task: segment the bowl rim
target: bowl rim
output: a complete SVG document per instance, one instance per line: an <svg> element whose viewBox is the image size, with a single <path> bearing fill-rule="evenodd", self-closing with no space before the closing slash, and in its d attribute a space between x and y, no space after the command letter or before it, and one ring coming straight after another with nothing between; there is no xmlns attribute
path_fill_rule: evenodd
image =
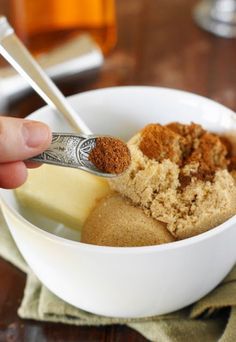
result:
<svg viewBox="0 0 236 342"><path fill-rule="evenodd" d="M153 252L157 253L172 249L173 250L199 243L210 238L222 233L236 223L236 214L221 224L207 231L192 237L159 245L131 247L118 247L94 245L72 240L58 236L43 229L33 224L20 214L17 210L13 208L4 200L0 193L0 201L17 220L25 224L27 228L40 235L48 240L70 246L77 247L93 252L112 253L131 254ZM66 98L70 101L80 96L84 96L95 93L111 91L120 89L125 90L136 90L149 89L169 92L197 98L201 101L209 102L220 107L224 110L236 120L236 116L234 111L219 103L218 102L201 95L182 90L165 87L147 86L136 86L130 85L132 86L120 86L101 88L75 94ZM52 109L47 105L46 105L29 114L26 118L28 119L34 117L38 112ZM4 190L5 191L15 191L13 190Z"/></svg>
<svg viewBox="0 0 236 342"><path fill-rule="evenodd" d="M89 90L71 95L66 97L68 100L73 102L74 99L81 96L81 97L96 93L111 92L118 90L130 91L131 90L154 90L172 93L177 95L177 94L198 99L201 101L207 102L224 110L228 112L228 115L232 116L231 119L236 121L236 112L220 103L215 100L209 98L199 94L187 91L180 89L171 88L167 87L163 87L148 85L129 85L125 86L113 86L94 89ZM24 118L29 118L35 116L38 112L43 111L47 109L51 110L50 106L48 105L44 105L28 115Z"/></svg>

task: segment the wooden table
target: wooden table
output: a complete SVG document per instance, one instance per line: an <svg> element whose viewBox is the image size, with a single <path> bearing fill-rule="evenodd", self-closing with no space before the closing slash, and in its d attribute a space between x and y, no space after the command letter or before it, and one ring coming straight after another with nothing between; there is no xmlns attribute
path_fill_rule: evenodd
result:
<svg viewBox="0 0 236 342"><path fill-rule="evenodd" d="M189 0L117 0L118 26L118 41L114 50L107 58L104 66L99 76L95 79L84 82L70 82L60 88L67 95L91 89L119 85L146 85L170 87L185 90L206 96L218 101L236 111L236 39L229 40L216 37L199 29L195 24L192 18L192 10L197 1ZM96 328L92 327L76 327L59 324L43 323L19 319L16 312L21 300L25 283L25 275L7 262L0 259L0 341L37 341L41 342L48 341L133 341L140 342L146 340L139 334L124 326L113 326ZM5 114L23 117L43 105L43 101L34 93L11 105Z"/></svg>

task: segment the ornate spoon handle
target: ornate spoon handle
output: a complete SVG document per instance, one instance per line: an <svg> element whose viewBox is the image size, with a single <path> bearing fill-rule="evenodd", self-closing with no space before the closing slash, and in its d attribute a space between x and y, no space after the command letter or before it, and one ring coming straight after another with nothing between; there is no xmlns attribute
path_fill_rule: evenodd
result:
<svg viewBox="0 0 236 342"><path fill-rule="evenodd" d="M29 161L33 161L67 167L78 168L102 177L112 178L124 172L129 167L131 160L130 152L126 144L119 139L111 136L93 135L85 135L69 133L52 133L52 142L48 149L36 156L29 159Z"/></svg>
<svg viewBox="0 0 236 342"><path fill-rule="evenodd" d="M45 163L52 164L69 167L85 169L89 168L93 170L97 173L98 170L96 168L88 159L89 154L96 144L96 136L86 136L76 134L66 133L52 133L52 142L49 148L42 153L30 159L31 161L35 161Z"/></svg>

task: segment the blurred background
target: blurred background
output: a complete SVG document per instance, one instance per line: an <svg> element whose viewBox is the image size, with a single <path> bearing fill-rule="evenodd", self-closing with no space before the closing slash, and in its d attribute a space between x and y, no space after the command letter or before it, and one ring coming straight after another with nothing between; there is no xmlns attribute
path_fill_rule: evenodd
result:
<svg viewBox="0 0 236 342"><path fill-rule="evenodd" d="M18 35L57 84L66 96L92 89L115 86L134 85L143 85L167 87L181 89L209 97L236 111L236 0L84 0L0 0L0 14L5 15L14 27ZM29 321L21 321L17 315L17 308L22 297L26 276L8 263L0 259L0 341L7 341L78 341L78 335L81 341L144 341L145 339L136 332L123 326L116 326L96 328L86 327L74 327L58 324L56 330L54 324ZM45 104L9 66L1 57L0 64L0 112L6 115L24 117Z"/></svg>
<svg viewBox="0 0 236 342"><path fill-rule="evenodd" d="M207 96L221 102L234 109L236 105L235 84L235 49L236 41L234 37L236 33L236 0L230 0L115 0L0 0L0 12L6 16L23 42L38 59L45 68L57 65L58 69L56 75L52 75L63 91L67 95L90 89L118 85L141 84L176 88L186 90ZM81 64L79 58L74 65L74 72L67 73L64 69L66 60L74 59L85 55L89 51L104 55L104 60L99 59L90 63L81 70ZM9 71L3 70L0 74L0 96L2 88L6 97L19 101L15 82L5 83ZM24 103L18 102L17 110L10 108L10 114L23 116L43 104L35 95L30 95L28 90L28 109L24 110ZM88 43L80 46L80 39L86 33L93 39ZM58 61L58 57L64 55L63 66ZM216 33L210 33L202 29L202 27ZM68 53L65 47L70 41ZM29 97L34 97L32 102ZM1 60L2 65L6 64Z"/></svg>
<svg viewBox="0 0 236 342"><path fill-rule="evenodd" d="M104 52L108 52L115 45L116 39L115 0L42 0L38 1L32 0L8 0L3 2L7 16L18 35L27 47L35 54L47 51L67 40L85 32L90 34L101 47Z"/></svg>

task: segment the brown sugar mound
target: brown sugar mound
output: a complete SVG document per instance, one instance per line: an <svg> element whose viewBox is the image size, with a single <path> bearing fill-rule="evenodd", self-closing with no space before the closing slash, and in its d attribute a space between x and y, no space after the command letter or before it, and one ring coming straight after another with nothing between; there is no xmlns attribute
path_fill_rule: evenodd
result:
<svg viewBox="0 0 236 342"><path fill-rule="evenodd" d="M192 123L188 125L186 124L182 124L177 122L173 122L166 125L166 127L173 131L173 132L177 133L183 137L187 138L190 143L195 139L201 137L205 132L201 125L193 123Z"/></svg>
<svg viewBox="0 0 236 342"><path fill-rule="evenodd" d="M107 173L121 174L129 167L131 160L130 152L126 144L121 141L121 140L109 137L101 137L96 139L96 145L92 150L89 155L89 159L98 169Z"/></svg>
<svg viewBox="0 0 236 342"><path fill-rule="evenodd" d="M166 225L146 215L141 208L133 206L130 201L115 193L101 200L89 216L82 230L81 242L103 246L128 247L156 245L174 241L173 237L166 228Z"/></svg>
<svg viewBox="0 0 236 342"><path fill-rule="evenodd" d="M146 127L134 136L128 143L132 157L131 165L127 172L118 179L114 179L110 181L111 188L130 199L134 205L142 208L146 215L164 223L171 234L177 239L181 239L196 235L212 228L236 214L236 171L229 172L236 169L236 158L231 156L231 146L228 141L215 134L206 131L199 125L195 124L185 125L177 123L172 123L165 126L153 124Z"/></svg>
<svg viewBox="0 0 236 342"><path fill-rule="evenodd" d="M198 143L198 139L205 133L205 130L199 125L194 123L188 124L190 125L182 124L177 122L173 122L165 126L167 127L174 132L182 136L183 138L181 142L182 142L181 148L182 150L182 163L184 163L186 159L190 156L192 152Z"/></svg>
<svg viewBox="0 0 236 342"><path fill-rule="evenodd" d="M206 180L212 180L217 170L226 169L229 162L226 158L227 154L227 150L225 144L222 143L221 139L217 136L213 134L209 133L204 133L199 140L198 146L186 160L186 164L198 163L198 168L196 172L191 175L195 176L199 179Z"/></svg>
<svg viewBox="0 0 236 342"><path fill-rule="evenodd" d="M230 162L228 166L229 171L233 171L236 170L236 156L234 156L230 158Z"/></svg>

